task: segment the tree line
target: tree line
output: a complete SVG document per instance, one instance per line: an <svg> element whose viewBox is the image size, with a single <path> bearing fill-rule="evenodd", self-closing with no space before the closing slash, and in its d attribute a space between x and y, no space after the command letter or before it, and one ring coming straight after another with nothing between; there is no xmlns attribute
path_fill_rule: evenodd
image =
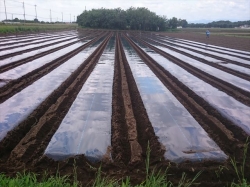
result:
<svg viewBox="0 0 250 187"><path fill-rule="evenodd" d="M87 11L86 10L81 14L77 17L77 22L80 26L90 28L114 29L119 29L123 30L127 29L132 30L155 31L164 31L168 29L175 29L179 26L186 27L188 24L186 20L178 19L174 17L170 19L167 19L166 16L160 16L144 7L135 8L131 6L128 10L123 10L119 8L113 9L107 9L103 8L99 9L94 9Z"/></svg>
<svg viewBox="0 0 250 187"><path fill-rule="evenodd" d="M36 18L33 20L27 20L15 18L13 19L8 19L1 22L6 22L21 23L34 23L49 24L66 24L66 22L59 22L61 21L52 22L44 21L40 21ZM74 23L76 22L71 22Z"/></svg>
<svg viewBox="0 0 250 187"><path fill-rule="evenodd" d="M235 22L227 21L214 21L206 24L202 23L193 24L195 23L188 24L188 27L193 28L210 28L214 27L221 28L232 28L239 27L245 25L250 25L250 20L246 21L239 21Z"/></svg>

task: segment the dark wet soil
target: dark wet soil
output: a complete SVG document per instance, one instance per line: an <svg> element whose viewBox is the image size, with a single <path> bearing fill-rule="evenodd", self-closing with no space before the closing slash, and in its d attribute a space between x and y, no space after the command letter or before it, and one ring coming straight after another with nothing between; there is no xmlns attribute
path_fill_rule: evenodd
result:
<svg viewBox="0 0 250 187"><path fill-rule="evenodd" d="M21 171L26 170L41 174L45 171L50 175L56 175L57 171L62 175L69 175L73 182L74 177L74 171L76 171L77 178L83 186L91 186L96 175L98 168L102 166L102 175L120 181L129 175L132 184L138 184L145 180L146 172L145 163L148 141L151 149L150 160L150 172L154 169L164 171L168 169L168 177L175 185L179 181L184 171L187 175L188 179L192 179L199 171L204 171L197 180L195 186L209 187L216 186L225 186L232 181L237 181L237 176L231 164L229 159L223 163L212 161L207 161L192 163L187 161L178 165L163 158L164 150L158 141L148 117L139 92L124 53L123 48L120 42L120 37L124 37L137 52L142 59L163 83L187 109L205 130L209 135L230 158L235 157L239 167L242 162L244 144L247 137L246 133L222 116L210 105L168 72L154 62L154 60L136 46L131 39L120 33L116 35L116 46L115 63L112 106L112 118L111 122L112 128L111 143L112 147L111 152L113 161L104 159L102 162L95 163L91 163L82 155L62 161L57 162L43 156L43 153L61 121L66 114L74 99L94 67L111 35L108 33L102 35L103 31L99 31L100 36L105 36L103 42L97 50L56 90L30 115L4 138L0 143L0 172L4 173L10 177ZM17 93L36 80L34 74L39 74L39 77L46 75L46 71L42 71L30 73L25 79L7 84L4 88L0 88L0 93ZM248 158L246 162L245 172L245 176L250 182L250 148L247 153ZM229 43L226 38L217 41L216 45L230 47ZM201 78L211 79L210 84L215 85L217 80L202 73ZM231 88L230 85L225 85L237 96L241 95L236 90ZM186 35L182 34L185 39L192 39L191 34ZM2 102L10 97L5 96L0 98ZM194 69L190 73L198 73L198 70ZM177 63L182 63L173 58L171 59ZM201 37L199 42L204 42ZM247 104L247 101L242 100L242 102ZM249 94L245 96L249 99ZM224 168L222 172L219 168ZM13 90L16 86L17 90Z"/></svg>

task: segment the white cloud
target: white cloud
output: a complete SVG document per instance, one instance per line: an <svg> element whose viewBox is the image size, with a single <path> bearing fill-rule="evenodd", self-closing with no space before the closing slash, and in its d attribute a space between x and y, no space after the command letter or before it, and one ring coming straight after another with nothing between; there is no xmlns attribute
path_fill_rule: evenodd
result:
<svg viewBox="0 0 250 187"><path fill-rule="evenodd" d="M234 21L241 20L250 20L250 0L179 0L69 0L23 0L25 4L26 19L35 19L35 5L37 5L37 12L39 20L50 21L50 8L52 12L52 18L54 21L62 19L62 11L63 13L64 21L70 21L70 13L72 22L74 17L80 14L84 11L86 5L87 10L94 8L119 8L126 9L132 6L135 7L145 7L159 15L164 15L170 18L174 16L178 18L186 19L190 22L196 20L230 20ZM23 18L23 10L21 0L5 0L8 14L8 18L16 17ZM4 0L0 0L0 20L5 19L4 6Z"/></svg>

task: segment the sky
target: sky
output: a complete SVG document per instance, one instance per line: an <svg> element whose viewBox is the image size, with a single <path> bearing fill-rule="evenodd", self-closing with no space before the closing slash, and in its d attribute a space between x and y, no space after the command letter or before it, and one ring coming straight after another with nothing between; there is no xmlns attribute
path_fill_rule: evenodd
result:
<svg viewBox="0 0 250 187"><path fill-rule="evenodd" d="M78 15L82 13L85 9L88 10L102 8L120 8L124 10L128 9L130 7L145 7L159 15L169 18L175 17L185 19L190 23L205 23L213 21L225 20L234 21L241 21L250 20L250 0L5 0L0 0L0 20L4 20L6 16L5 11L4 1L6 6L7 16L8 19L16 18L23 19L24 10L22 1L24 3L26 19L33 20L36 16L36 10L37 12L38 21L50 21L50 9L51 13L52 21L63 21L67 22L74 21Z"/></svg>

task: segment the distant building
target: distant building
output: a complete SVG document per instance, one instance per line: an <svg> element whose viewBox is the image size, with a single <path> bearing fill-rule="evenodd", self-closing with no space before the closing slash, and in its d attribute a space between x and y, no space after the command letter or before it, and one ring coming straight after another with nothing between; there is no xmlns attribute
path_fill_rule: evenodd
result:
<svg viewBox="0 0 250 187"><path fill-rule="evenodd" d="M13 22L1 21L5 24L20 24L20 22Z"/></svg>
<svg viewBox="0 0 250 187"><path fill-rule="evenodd" d="M177 26L177 29L182 29L182 26Z"/></svg>
<svg viewBox="0 0 250 187"><path fill-rule="evenodd" d="M241 26L239 27L241 28L250 28L250 25L243 25Z"/></svg>

